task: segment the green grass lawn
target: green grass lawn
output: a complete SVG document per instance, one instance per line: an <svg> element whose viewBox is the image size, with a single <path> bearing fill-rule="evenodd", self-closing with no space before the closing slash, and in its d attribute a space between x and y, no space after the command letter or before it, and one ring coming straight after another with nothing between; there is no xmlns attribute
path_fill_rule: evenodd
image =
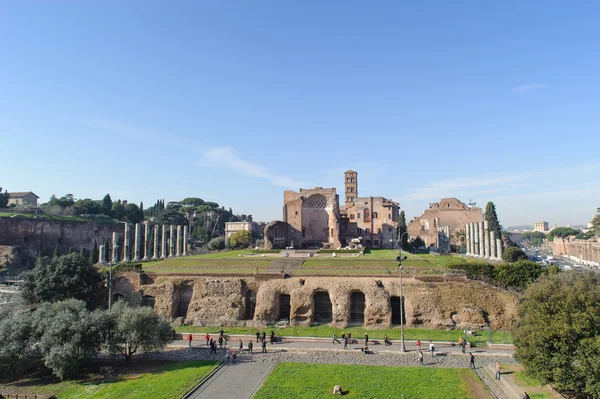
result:
<svg viewBox="0 0 600 399"><path fill-rule="evenodd" d="M256 399L304 398L308 399L327 398L333 397L332 390L335 385L340 385L347 394L343 397L380 399L383 398L437 398L454 399L475 398L468 380L472 383L479 383L471 370L467 369L441 369L410 367L367 366L283 363L281 363L276 366L254 397Z"/></svg>
<svg viewBox="0 0 600 399"><path fill-rule="evenodd" d="M272 328L268 327L264 329L268 335L272 329L277 336L294 337L321 337L330 338L334 332L340 338L342 332L351 331L353 338L362 338L366 332L371 339L383 339L383 335L387 334L389 339L398 341L401 337L401 332L399 327L395 327L390 329L378 330L367 329L360 327L350 327L344 330L336 328L332 328L326 325L303 327ZM459 337L464 335L462 330L447 330L404 328L405 340L413 341L420 340L423 342L430 340L437 341L458 342ZM176 328L176 332L187 333L191 332L204 334L207 332L212 335L217 334L221 327L218 326L210 327L182 326ZM249 327L226 327L224 329L226 334L239 334L254 335L258 329ZM493 332L493 341L497 343L511 343L512 339L509 331L497 330ZM486 344L489 339L489 335L487 331L480 331L474 336L468 338L475 346ZM260 328L260 333L264 330Z"/></svg>
<svg viewBox="0 0 600 399"><path fill-rule="evenodd" d="M27 393L46 394L53 394L59 399L138 399L159 399L180 398L210 373L216 366L216 362L210 361L187 361L185 362L173 362L157 364L142 370L140 374L120 374L116 380L111 381L97 380L93 378L78 380L55 381L49 383L47 379L33 380L26 381ZM0 385L0 392L10 392L11 385Z"/></svg>
<svg viewBox="0 0 600 399"><path fill-rule="evenodd" d="M143 271L151 273L215 273L219 274L224 273L250 273L263 272L270 264L272 260L261 258L252 259L242 258L232 258L228 259L222 258L208 258L186 257L177 258L150 262L143 264Z"/></svg>

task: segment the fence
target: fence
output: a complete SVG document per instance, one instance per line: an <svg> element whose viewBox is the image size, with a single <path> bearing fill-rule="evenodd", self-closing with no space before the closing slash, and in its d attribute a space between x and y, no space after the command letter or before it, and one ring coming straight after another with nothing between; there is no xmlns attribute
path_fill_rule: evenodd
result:
<svg viewBox="0 0 600 399"><path fill-rule="evenodd" d="M0 284L13 285L21 283L23 281L21 275L17 274L13 274L5 273L4 274L0 274Z"/></svg>

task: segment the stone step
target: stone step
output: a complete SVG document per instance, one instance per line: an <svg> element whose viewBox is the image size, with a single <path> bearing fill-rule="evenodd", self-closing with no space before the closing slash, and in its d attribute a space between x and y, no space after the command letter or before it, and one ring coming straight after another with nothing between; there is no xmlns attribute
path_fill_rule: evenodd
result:
<svg viewBox="0 0 600 399"><path fill-rule="evenodd" d="M302 267L304 259L300 258L280 258L271 260L271 264L264 273L281 273L282 271L287 274L292 274L296 270Z"/></svg>

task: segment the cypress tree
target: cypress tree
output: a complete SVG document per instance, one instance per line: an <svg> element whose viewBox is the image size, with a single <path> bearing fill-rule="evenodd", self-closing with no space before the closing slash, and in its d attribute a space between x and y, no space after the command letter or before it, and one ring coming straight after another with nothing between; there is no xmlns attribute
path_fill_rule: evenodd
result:
<svg viewBox="0 0 600 399"><path fill-rule="evenodd" d="M407 230L407 226L406 224L405 213L403 209L400 213L399 217L398 226L398 239L402 238L402 249L406 251L410 250L410 248L408 242L408 234L404 235L404 237L402 237L402 236Z"/></svg>
<svg viewBox="0 0 600 399"><path fill-rule="evenodd" d="M494 231L497 238L502 238L501 233L501 228L498 219L494 203L490 201L487 203L484 218L488 222L489 232Z"/></svg>
<svg viewBox="0 0 600 399"><path fill-rule="evenodd" d="M53 255L52 261L53 259L53 261L57 260L60 255L59 247L58 244L55 248Z"/></svg>
<svg viewBox="0 0 600 399"><path fill-rule="evenodd" d="M99 262L98 246L95 238L94 241L92 249L90 253L90 264L93 265Z"/></svg>

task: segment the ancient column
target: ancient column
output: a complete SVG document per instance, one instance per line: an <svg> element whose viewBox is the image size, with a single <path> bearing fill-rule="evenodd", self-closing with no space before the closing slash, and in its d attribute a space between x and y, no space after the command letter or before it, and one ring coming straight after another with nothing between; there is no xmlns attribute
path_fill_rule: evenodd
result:
<svg viewBox="0 0 600 399"><path fill-rule="evenodd" d="M140 238L140 223L136 223L135 226L134 247L134 257L133 261L140 261L140 255L141 251L140 246L141 241Z"/></svg>
<svg viewBox="0 0 600 399"><path fill-rule="evenodd" d="M474 248L474 254L475 256L479 256L479 224L478 222L474 222L473 224L474 236L474 244L473 242Z"/></svg>
<svg viewBox="0 0 600 399"><path fill-rule="evenodd" d="M156 225L154 227L154 250L152 260L157 260L159 257L159 246L158 241L159 231L159 227L160 226Z"/></svg>
<svg viewBox="0 0 600 399"><path fill-rule="evenodd" d="M499 260L503 260L503 253L502 240L501 238L497 238L496 241L497 252L498 258Z"/></svg>
<svg viewBox="0 0 600 399"><path fill-rule="evenodd" d="M162 225L162 229L161 248L161 259L166 259L168 255L167 253L167 249L166 236L167 236L166 231L166 225Z"/></svg>
<svg viewBox="0 0 600 399"><path fill-rule="evenodd" d="M149 245L150 231L150 227L148 223L145 223L144 242L144 256L143 260L145 261L149 260Z"/></svg>
<svg viewBox="0 0 600 399"><path fill-rule="evenodd" d="M489 228L489 224L487 220L483 220L484 232L484 257L489 259L490 255L490 241Z"/></svg>
<svg viewBox="0 0 600 399"><path fill-rule="evenodd" d="M188 230L187 226L184 226L183 231L183 250L182 254L183 256L187 256L187 238Z"/></svg>
<svg viewBox="0 0 600 399"><path fill-rule="evenodd" d="M129 248L129 236L130 228L129 223L125 222L124 233L124 249L122 262L128 262L130 261Z"/></svg>
<svg viewBox="0 0 600 399"><path fill-rule="evenodd" d="M176 245L176 256L181 256L181 226L178 225L177 228L177 235L176 240L177 238Z"/></svg>
<svg viewBox="0 0 600 399"><path fill-rule="evenodd" d="M495 231L490 231L490 258L493 259L497 259L496 246L496 242Z"/></svg>
<svg viewBox="0 0 600 399"><path fill-rule="evenodd" d="M471 248L470 252L471 256L475 256L476 255L475 246L475 232L474 223L470 222L472 223L469 223L470 237L470 248Z"/></svg>
<svg viewBox="0 0 600 399"><path fill-rule="evenodd" d="M470 225L468 222L465 227L465 231L466 251L466 255L469 256L471 255L471 245L470 241L471 237L470 236L471 232Z"/></svg>
<svg viewBox="0 0 600 399"><path fill-rule="evenodd" d="M106 246L103 244L101 244L99 248L99 264L104 265L106 265Z"/></svg>
<svg viewBox="0 0 600 399"><path fill-rule="evenodd" d="M174 257L174 226L170 224L169 246L169 257Z"/></svg>
<svg viewBox="0 0 600 399"><path fill-rule="evenodd" d="M118 237L117 233L113 232L112 239L112 262L110 263L114 264L118 263L118 247L119 249L118 242Z"/></svg>
<svg viewBox="0 0 600 399"><path fill-rule="evenodd" d="M485 256L484 249L485 242L484 233L484 223L482 222L478 222L479 230L479 254L480 258Z"/></svg>

